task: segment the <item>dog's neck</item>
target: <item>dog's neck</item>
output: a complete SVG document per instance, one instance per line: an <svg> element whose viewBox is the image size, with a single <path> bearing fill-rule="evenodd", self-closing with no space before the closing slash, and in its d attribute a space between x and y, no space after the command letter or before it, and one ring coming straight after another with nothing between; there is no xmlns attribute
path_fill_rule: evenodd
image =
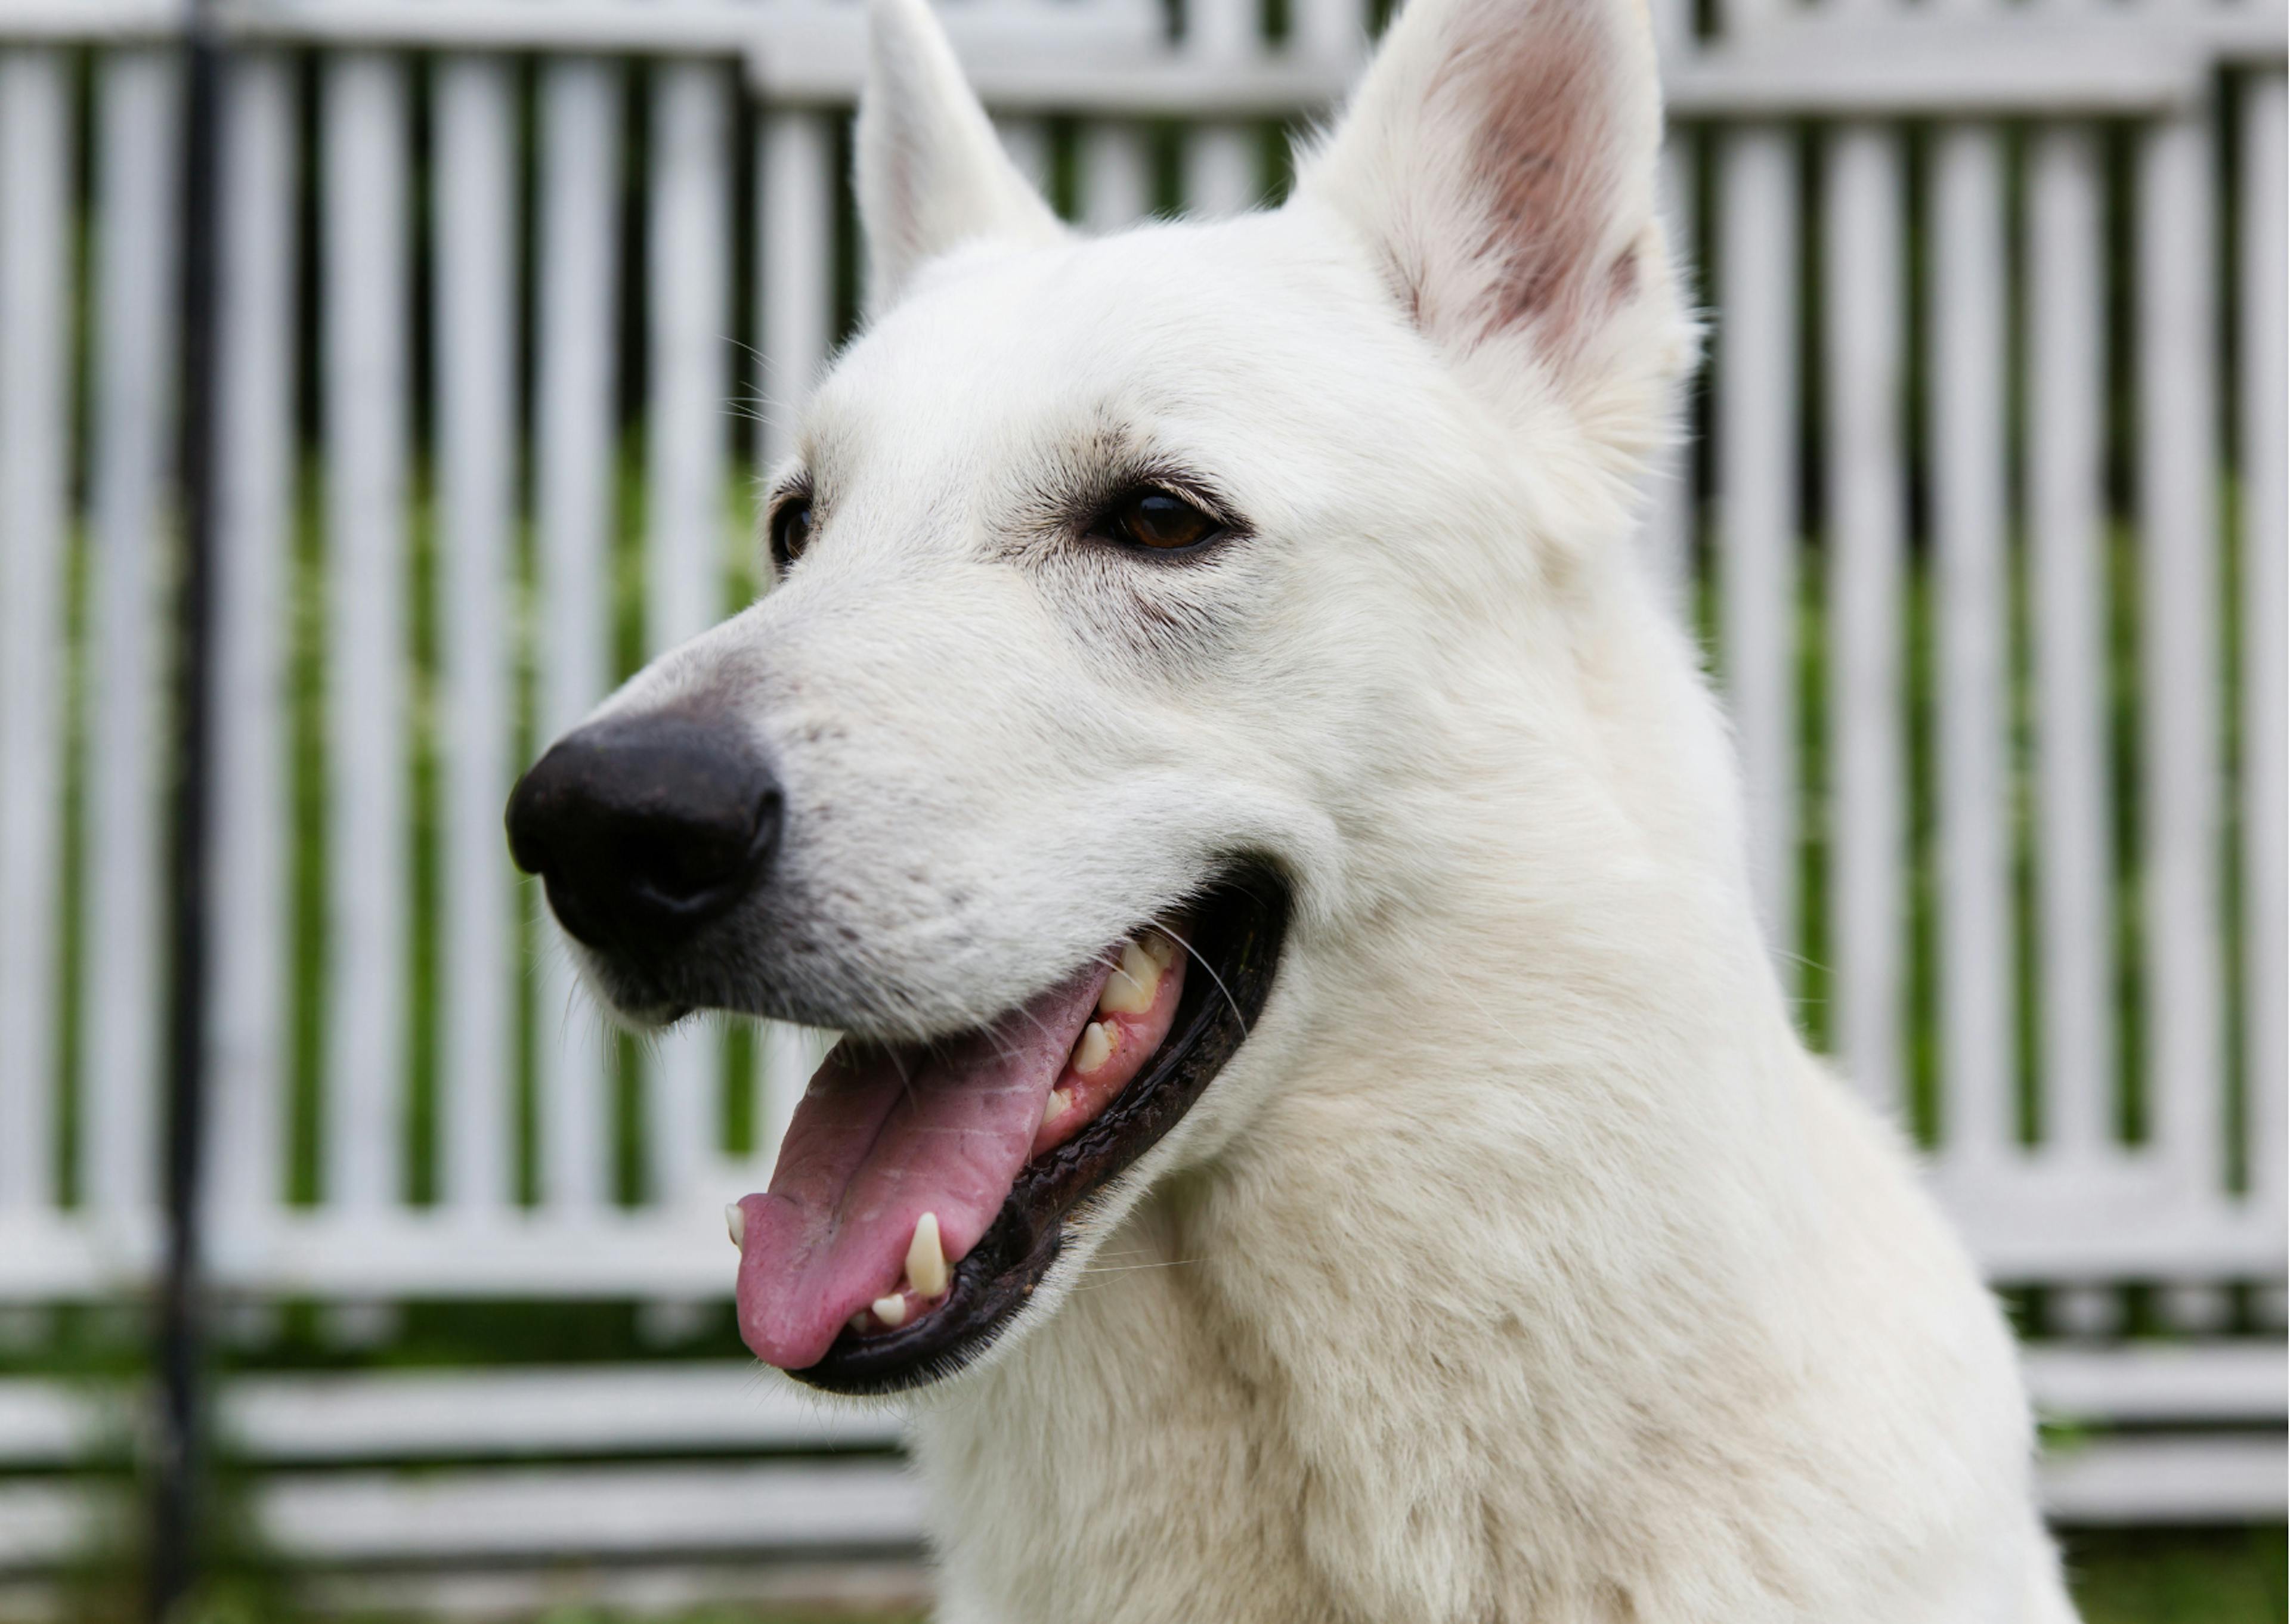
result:
<svg viewBox="0 0 2290 1624"><path fill-rule="evenodd" d="M1309 1025L1334 1060L1299 1065L1287 1092L1318 1093L1349 1073L1345 1034L1399 1034L1434 1054L1478 1058L1453 1084L1471 1094L1557 1068L1621 1097L1642 1091L1729 1098L1745 1109L1805 1064L1754 909L1738 776L1726 725L1691 640L1635 561L1618 552L1571 580L1564 609L1489 615L1487 634L1457 636L1445 686L1416 721L1421 741L1402 791L1383 796L1378 825L1356 831L1340 918L1298 943L1310 962ZM1372 1077L1397 1060L1387 1036L1366 1069Z"/></svg>

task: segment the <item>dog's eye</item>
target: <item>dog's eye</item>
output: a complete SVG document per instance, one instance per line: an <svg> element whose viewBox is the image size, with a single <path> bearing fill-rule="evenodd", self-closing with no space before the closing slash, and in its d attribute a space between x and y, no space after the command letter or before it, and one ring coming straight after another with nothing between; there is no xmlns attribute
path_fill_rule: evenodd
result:
<svg viewBox="0 0 2290 1624"><path fill-rule="evenodd" d="M797 493L784 500L774 510L770 520L768 544L778 567L784 571L801 553L810 538L813 526L813 502L808 493Z"/></svg>
<svg viewBox="0 0 2290 1624"><path fill-rule="evenodd" d="M1153 550L1171 550L1194 547L1213 538L1225 528L1221 524L1194 503L1163 488L1149 487L1123 497L1109 513L1105 527L1114 540Z"/></svg>

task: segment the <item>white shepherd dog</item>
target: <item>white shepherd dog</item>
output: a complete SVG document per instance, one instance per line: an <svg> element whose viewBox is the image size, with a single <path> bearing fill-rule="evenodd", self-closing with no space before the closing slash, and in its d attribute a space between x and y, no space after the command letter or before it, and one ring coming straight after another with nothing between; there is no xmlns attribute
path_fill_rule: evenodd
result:
<svg viewBox="0 0 2290 1624"><path fill-rule="evenodd" d="M1897 1141L1800 1044L1758 935L1727 732L1685 637L1632 550L1640 488L1695 346L1653 202L1661 108L1646 18L1637 0L1413 0L1285 207L1237 220L1073 236L1008 164L923 0L873 0L871 72L858 141L870 320L818 389L770 495L775 591L642 673L530 772L510 806L511 837L621 1018L651 1028L716 1006L845 1030L798 1108L771 1187L733 1209L741 1331L757 1355L822 1390L909 1395L949 1620L1616 1624L2072 1620L2031 1490L2031 1430L2007 1329Z"/></svg>

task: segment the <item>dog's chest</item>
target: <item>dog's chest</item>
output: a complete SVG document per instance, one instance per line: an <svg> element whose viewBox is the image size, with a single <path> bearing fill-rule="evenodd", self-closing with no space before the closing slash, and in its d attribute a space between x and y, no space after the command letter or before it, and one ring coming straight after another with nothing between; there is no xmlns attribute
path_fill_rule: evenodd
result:
<svg viewBox="0 0 2290 1624"><path fill-rule="evenodd" d="M1216 1619L1236 1624L1301 1624L1339 1617L1304 1563L1297 1519L1305 1477L1256 1395L1219 1355L1166 1270L1109 1259L1057 1316L1005 1363L971 1381L917 1420L916 1443L947 1596L940 1615L946 1624L1068 1624L1077 1618L1114 1624Z"/></svg>

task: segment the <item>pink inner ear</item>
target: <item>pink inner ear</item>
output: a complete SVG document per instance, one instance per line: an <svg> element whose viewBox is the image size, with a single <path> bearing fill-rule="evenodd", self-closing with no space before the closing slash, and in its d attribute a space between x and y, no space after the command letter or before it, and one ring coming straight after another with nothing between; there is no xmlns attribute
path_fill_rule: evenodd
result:
<svg viewBox="0 0 2290 1624"><path fill-rule="evenodd" d="M1560 344L1633 289L1637 276L1632 249L1603 264L1602 244L1620 198L1621 164L1629 140L1621 128L1623 63L1613 19L1600 0L1539 0L1523 18L1515 0L1480 0L1451 20L1455 32L1486 43L1455 52L1433 93L1440 116L1469 142L1471 196L1463 204L1485 227L1476 251L1485 279L1479 326L1483 337L1532 321Z"/></svg>

